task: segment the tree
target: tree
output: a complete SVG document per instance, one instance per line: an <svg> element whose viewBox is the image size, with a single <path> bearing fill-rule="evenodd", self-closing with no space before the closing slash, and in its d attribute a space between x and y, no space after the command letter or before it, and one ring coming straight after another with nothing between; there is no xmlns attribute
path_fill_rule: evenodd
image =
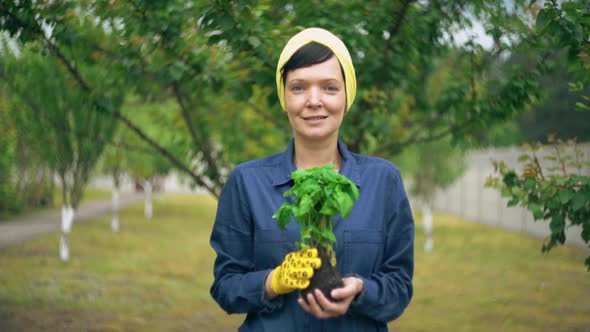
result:
<svg viewBox="0 0 590 332"><path fill-rule="evenodd" d="M549 226L551 233L542 247L543 252L551 250L556 244L565 242L565 228L571 225L580 225L582 229L581 236L586 243L590 243L590 179L587 172L590 162L585 159L574 140L566 143L550 134L548 141L553 147L550 154L541 159L539 152L543 146L537 143L524 145L531 151L518 159L524 166L521 173L506 166L504 162L493 162L501 177L490 178L486 184L501 191L502 195L510 198L508 206L522 205L532 213L535 220L550 220ZM569 67L577 81L571 84L575 91L580 91L590 79L590 20L590 4L580 2L559 4L555 1L548 1L536 17L536 32L556 42L567 50ZM583 101L576 105L581 111L590 109ZM590 255L585 261L585 265L590 269ZM550 165L542 165L543 158ZM589 96L583 96L586 101L590 100ZM570 147L570 152L566 151L566 147Z"/></svg>
<svg viewBox="0 0 590 332"><path fill-rule="evenodd" d="M8 104L6 101L6 97L3 89L0 86L0 130L3 134L0 137L0 144L3 148L0 151L0 198L0 216L5 213L16 208L15 199L15 193L12 176L13 172L13 166L15 162L15 150L16 140L14 128L8 120Z"/></svg>
<svg viewBox="0 0 590 332"><path fill-rule="evenodd" d="M425 251L430 252L433 248L433 218L431 208L435 194L438 190L442 190L449 186L463 174L466 168L465 154L465 150L458 146L453 145L448 139L433 142L418 144L407 149L396 158L396 162L405 174L411 178L409 191L415 202L419 204L422 215L422 221L426 238L425 247Z"/></svg>
<svg viewBox="0 0 590 332"><path fill-rule="evenodd" d="M15 214L27 209L51 206L53 202L53 187L51 174L41 162L36 151L39 145L30 145L26 138L27 128L19 125L13 116L14 111L10 101L6 83L11 81L0 69L0 133L0 168L0 216ZM0 35L0 68L3 68L6 61L9 56L10 48L5 37Z"/></svg>
<svg viewBox="0 0 590 332"><path fill-rule="evenodd" d="M590 141L590 112L577 109L576 104L582 104L587 100L590 93L590 86L576 83L576 76L568 70L567 50L561 49L556 51L556 56L550 63L550 72L541 82L543 89L540 100L536 104L531 106L531 110L522 114L515 115L514 119L488 128L482 132L477 140L481 146L504 146L521 145L527 142L546 141L547 135L556 134L563 139L569 139L576 138L580 141ZM526 56L512 53L511 58L502 66L511 66L517 63L525 64L528 60Z"/></svg>
<svg viewBox="0 0 590 332"><path fill-rule="evenodd" d="M524 114L518 120L518 124L523 134L523 138L519 141L519 145L527 142L546 141L547 136L553 133L566 140L576 138L580 141L590 141L590 112L582 110L576 109L576 104L585 102L584 97L590 95L590 86L587 85L577 91L572 91L572 87L577 87L575 83L576 79L574 75L568 71L568 62L565 55L560 55L555 64L554 73L544 84L547 88L546 93L540 104L534 107L531 111Z"/></svg>
<svg viewBox="0 0 590 332"><path fill-rule="evenodd" d="M360 88L354 108L348 113L341 136L352 151L390 158L413 144L451 137L456 140L468 139L490 124L501 122L526 110L539 97L540 83L556 41L534 34L530 28L539 6L516 0L509 9L502 2L483 0L466 2L461 0L420 2L415 0L366 2L362 1L323 1L321 6L298 0L286 4L269 1L115 1L99 0L43 2L1 0L0 5L0 27L24 43L35 41L42 43L44 49L62 62L84 92L90 95L98 111L112 114L152 148L167 158L174 167L187 174L198 185L217 196L232 165L252 156L277 151L288 138L287 122L282 116L274 90L275 64L282 46L302 26L322 26L339 35L352 51ZM109 70L109 77L117 77L129 83L146 102L172 100L176 103L174 117L183 152L179 153L150 135L129 116L108 106L109 97L100 86L78 70L74 63L89 59ZM454 35L480 21L494 42L486 48L472 40L462 43L454 42ZM526 66L499 71L503 56L520 49L529 50L530 60ZM436 84L431 81L441 79L431 73L447 67L447 76ZM102 27L105 36L97 39L86 32ZM431 98L429 86L436 86L440 95L434 102ZM237 141L244 147L261 146L245 152L231 145ZM236 139L221 130L231 130L238 133ZM80 54L65 51L71 49L79 49L86 45ZM42 27L48 25L53 28L50 36ZM202 167L193 167L195 160Z"/></svg>
<svg viewBox="0 0 590 332"><path fill-rule="evenodd" d="M144 214L146 218L151 219L153 215L152 193L154 189L155 182L157 177L166 175L171 171L170 163L160 155L151 153L150 155L142 152L129 152L133 154L133 156L129 158L129 168L130 174L135 180L140 182L145 195Z"/></svg>
<svg viewBox="0 0 590 332"><path fill-rule="evenodd" d="M113 185L112 190L112 213L111 228L114 232L118 232L120 228L119 212L120 202L119 195L122 178L128 170L126 151L120 147L111 145L106 146L98 162L98 167L99 172L107 174L111 176ZM121 141L123 135L120 127L115 134L113 139Z"/></svg>
<svg viewBox="0 0 590 332"><path fill-rule="evenodd" d="M36 53L30 49L24 49L18 58L14 57L6 63L5 70L8 76L13 78L8 84L10 97L13 102L13 116L17 119L20 128L26 129L27 143L39 145L37 152L47 168L56 173L60 180L62 196L62 221L61 258L65 261L69 259L68 235L74 220L75 212L80 202L84 187L88 181L90 173L93 168L105 145L105 141L111 138L116 127L113 117L93 111L93 105L89 101L86 94L82 92L60 65L55 58ZM99 68L86 67L82 69L86 75L99 78L102 74ZM121 98L116 98L116 91L110 101L120 103Z"/></svg>
<svg viewBox="0 0 590 332"><path fill-rule="evenodd" d="M547 252L558 244L564 244L566 240L565 230L572 225L579 225L581 229L581 238L590 246L590 177L586 174L590 166L590 160L585 158L575 141L569 141L566 146L564 141L549 137L551 151L542 158L540 153L544 146L540 144L524 145L530 151L522 155L519 159L523 166L521 173L509 167L503 162L494 162L495 169L501 177L490 177L485 185L501 190L502 196L510 198L508 206L520 205L526 208L533 214L534 220L550 220L549 227L551 233L543 244L542 251ZM590 269L590 255L585 259L585 265Z"/></svg>

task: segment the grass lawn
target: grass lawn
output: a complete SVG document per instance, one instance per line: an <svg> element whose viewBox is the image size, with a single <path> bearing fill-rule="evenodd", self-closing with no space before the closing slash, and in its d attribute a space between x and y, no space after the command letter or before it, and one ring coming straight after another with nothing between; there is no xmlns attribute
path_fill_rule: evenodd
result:
<svg viewBox="0 0 590 332"><path fill-rule="evenodd" d="M64 265L57 256L58 234L52 234L0 251L0 331L235 331L244 316L225 314L208 295L212 277L213 252L208 243L216 202L207 196L176 195L164 197L154 205L154 218L150 221L143 218L143 206L139 204L123 209L121 216L121 232L110 232L109 217L74 226L71 236L71 261ZM399 320L389 325L397 331L590 331L590 275L583 266L584 254L569 248L558 248L546 255L540 254L540 240L439 215L435 217L435 250L429 254L422 253L423 235L418 223L416 238L416 252L415 295L409 308Z"/></svg>

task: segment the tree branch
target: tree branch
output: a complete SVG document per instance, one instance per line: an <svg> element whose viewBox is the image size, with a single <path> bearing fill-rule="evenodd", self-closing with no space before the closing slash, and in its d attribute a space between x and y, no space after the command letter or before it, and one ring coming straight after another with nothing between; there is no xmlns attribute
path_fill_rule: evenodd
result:
<svg viewBox="0 0 590 332"><path fill-rule="evenodd" d="M385 44L385 47L383 51L383 57L384 59L388 56L386 54L391 50L393 43L394 38L399 32L401 30L402 24L407 13L410 5L417 0L404 0L399 11L395 14L395 20L392 25L388 31L390 36L389 37L389 42Z"/></svg>
<svg viewBox="0 0 590 332"><path fill-rule="evenodd" d="M271 116L271 115L266 112L265 112L257 105L249 101L245 101L246 105L252 108L253 111L264 119L270 122L278 128L284 131L284 123L280 122L278 117Z"/></svg>
<svg viewBox="0 0 590 332"><path fill-rule="evenodd" d="M435 141L454 133L462 130L470 126L473 121L477 120L474 118L470 118L460 123L453 126L451 126L440 132L429 136L423 137L417 137L417 131L410 137L403 141L393 143L385 144L378 149L375 153L377 156L381 156L386 157L393 151L399 151L404 147L410 145L419 143L423 143Z"/></svg>
<svg viewBox="0 0 590 332"><path fill-rule="evenodd" d="M166 158L180 170L186 173L199 185L206 189L215 196L219 198L219 190L206 183L200 175L194 173L188 166L183 163L170 152L150 137L129 119L118 111L114 112L106 109L93 98L92 101L98 111L113 115L126 125L132 131L155 150ZM40 27L36 24L32 26L23 21L17 16L5 10L3 12L9 15L20 23L23 29L27 29L38 36L48 50L61 61L71 75L73 76L80 86L87 94L92 95L94 91L81 76L79 72L75 69L71 63L56 45L46 38Z"/></svg>
<svg viewBox="0 0 590 332"><path fill-rule="evenodd" d="M223 185L220 176L217 163L213 160L212 155L212 148L209 141L205 138L200 138L195 130L192 117L185 104L176 82L171 85L172 86L174 94L181 109L182 115L191 136L195 145L200 146L200 148L203 153L203 157L211 174L208 178L214 183L216 184L217 188L221 188Z"/></svg>

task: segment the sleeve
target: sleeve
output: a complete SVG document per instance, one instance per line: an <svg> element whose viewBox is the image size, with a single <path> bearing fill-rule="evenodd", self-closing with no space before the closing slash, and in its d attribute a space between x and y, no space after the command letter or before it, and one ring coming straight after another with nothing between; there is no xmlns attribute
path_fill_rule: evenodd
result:
<svg viewBox="0 0 590 332"><path fill-rule="evenodd" d="M282 296L270 302L266 300L264 292L264 279L271 270L254 271L252 222L249 210L245 203L244 186L238 171L234 171L228 179L219 198L216 216L210 240L210 244L217 254L214 266L214 281L210 290L211 295L221 308L228 313L271 312L283 306Z"/></svg>
<svg viewBox="0 0 590 332"><path fill-rule="evenodd" d="M381 267L378 272L367 278L361 277L364 282L364 289L351 304L349 314L363 316L386 323L399 317L409 304L413 294L412 280L414 267L414 222L409 202L398 172L394 186L393 197L387 202L392 204L393 210L385 226L386 234L384 248L384 257Z"/></svg>

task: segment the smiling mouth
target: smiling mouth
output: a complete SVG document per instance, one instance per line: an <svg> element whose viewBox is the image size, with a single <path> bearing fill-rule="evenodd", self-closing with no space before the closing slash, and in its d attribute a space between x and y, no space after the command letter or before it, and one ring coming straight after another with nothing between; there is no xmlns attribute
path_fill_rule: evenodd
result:
<svg viewBox="0 0 590 332"><path fill-rule="evenodd" d="M322 120L327 118L327 116L313 116L311 117L305 117L304 120L308 120L312 121L317 120Z"/></svg>

